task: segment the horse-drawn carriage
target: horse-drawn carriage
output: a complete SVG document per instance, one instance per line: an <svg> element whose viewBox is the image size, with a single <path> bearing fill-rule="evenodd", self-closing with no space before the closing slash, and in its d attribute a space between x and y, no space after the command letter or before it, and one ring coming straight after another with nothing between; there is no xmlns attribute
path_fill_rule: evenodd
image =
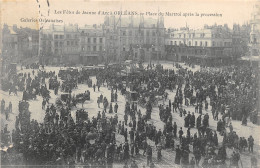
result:
<svg viewBox="0 0 260 168"><path fill-rule="evenodd" d="M66 106L67 103L71 103L72 106L73 104L73 102L71 102L71 94L65 93L66 94L61 94L60 98L57 98L56 101L56 106L59 108L63 108L61 107Z"/></svg>
<svg viewBox="0 0 260 168"><path fill-rule="evenodd" d="M84 111L86 110L80 109L76 111L76 120L79 121L87 121L88 119L88 112Z"/></svg>
<svg viewBox="0 0 260 168"><path fill-rule="evenodd" d="M88 100L90 100L90 92L88 91L84 92L86 93L81 93L76 95L76 97L72 97L72 105L75 106L77 105L75 104L81 103L83 107L84 102Z"/></svg>
<svg viewBox="0 0 260 168"><path fill-rule="evenodd" d="M71 95L66 93L65 94L61 94L61 100L65 102L69 101L71 99Z"/></svg>
<svg viewBox="0 0 260 168"><path fill-rule="evenodd" d="M133 103L136 102L137 103L138 102L139 94L137 92L133 91L126 91L126 95L125 93L126 98L129 103Z"/></svg>
<svg viewBox="0 0 260 168"><path fill-rule="evenodd" d="M155 107L157 106L159 101L163 100L165 96L165 92L164 89L160 89L160 88L157 90L148 92L148 91L145 92L141 94L138 100L138 104L142 107L145 107L148 102L150 102L154 108Z"/></svg>
<svg viewBox="0 0 260 168"><path fill-rule="evenodd" d="M87 92L79 94L76 95L76 98L78 101L85 100L83 101L90 100L90 93L88 90Z"/></svg>
<svg viewBox="0 0 260 168"><path fill-rule="evenodd" d="M68 79L69 80L73 77L78 75L78 69L69 68L65 70L63 69L59 70L58 77L59 77L63 80L67 80Z"/></svg>
<svg viewBox="0 0 260 168"><path fill-rule="evenodd" d="M73 89L77 87L77 82L73 79L68 79L70 80L66 80L62 81L61 90L65 92L69 92Z"/></svg>
<svg viewBox="0 0 260 168"><path fill-rule="evenodd" d="M150 94L150 95L146 97L147 96L140 96L139 100L138 98L138 103L141 107L145 108L148 102L150 102L153 107L156 107L158 104L159 98L161 101L160 96L155 96L154 94Z"/></svg>

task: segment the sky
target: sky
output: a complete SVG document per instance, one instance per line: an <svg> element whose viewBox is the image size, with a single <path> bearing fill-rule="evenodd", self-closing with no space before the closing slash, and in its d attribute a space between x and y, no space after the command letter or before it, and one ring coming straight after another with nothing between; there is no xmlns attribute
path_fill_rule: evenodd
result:
<svg viewBox="0 0 260 168"><path fill-rule="evenodd" d="M186 26L186 23L190 28L197 29L202 28L204 24L212 25L216 23L221 25L226 24L231 27L235 23L242 24L247 23L250 19L254 4L257 2L253 0L195 0L186 0L182 1L178 0L174 1L102 1L76 0L11 0L1 0L1 26L5 23L9 25L17 24L18 27L28 27L38 29L41 27L45 28L49 26L49 23L37 22L34 20L43 19L53 19L62 20L62 22L54 24L78 24L79 26L97 24L102 24L104 20L104 15L100 15L97 13L103 11L108 12L127 11L131 11L139 13L144 13L144 17L152 17L146 15L146 12L155 13L161 12L160 13L164 14L164 23L166 28L178 28ZM181 13L181 16L165 16L166 12L173 13ZM201 14L217 14L222 14L222 17L218 16L210 16L201 17ZM94 15L82 14L83 10L90 12L97 12ZM198 14L200 16L189 16L187 17L183 16L184 13ZM63 14L64 9L75 13L73 14ZM22 22L23 19L33 19L34 22ZM80 14L75 14L78 9L82 13ZM152 16L154 19L158 18L158 16ZM62 14L56 14L60 11ZM136 17L141 18L138 14Z"/></svg>

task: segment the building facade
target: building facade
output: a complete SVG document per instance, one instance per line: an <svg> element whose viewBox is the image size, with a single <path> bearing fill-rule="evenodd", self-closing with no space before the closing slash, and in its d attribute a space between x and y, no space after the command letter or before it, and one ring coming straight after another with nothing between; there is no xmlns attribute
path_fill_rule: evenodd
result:
<svg viewBox="0 0 260 168"><path fill-rule="evenodd" d="M173 29L175 30L168 30L167 37L165 40L167 57L169 60L173 60L178 61L184 60L190 57L228 57L232 55L232 38L231 33L226 25L224 26L219 26L215 25L213 26L209 26L205 25L203 29L195 30L191 30L186 27L179 30Z"/></svg>
<svg viewBox="0 0 260 168"><path fill-rule="evenodd" d="M233 57L238 58L245 56L249 51L248 46L248 44L250 40L250 25L248 24L244 24L240 26L239 24L233 24L232 37L232 55Z"/></svg>
<svg viewBox="0 0 260 168"><path fill-rule="evenodd" d="M86 26L80 28L80 62L85 65L89 65L98 64L98 62L103 62L106 58L106 41L105 32L103 28L103 26L99 26L95 25L91 26L85 25Z"/></svg>
<svg viewBox="0 0 260 168"><path fill-rule="evenodd" d="M71 24L67 25L52 25L47 29L43 29L41 32L41 55L40 57L42 62L47 63L58 63L75 65L76 64L96 64L104 59L105 55L105 36L102 27L95 25L91 26L85 25L84 27L80 27L76 24L74 25Z"/></svg>
<svg viewBox="0 0 260 168"><path fill-rule="evenodd" d="M9 60L9 62L19 62L23 63L25 61L38 56L39 40L39 31L33 29L27 28L19 28L15 25L11 26L4 24L2 32L2 55L5 61Z"/></svg>
<svg viewBox="0 0 260 168"><path fill-rule="evenodd" d="M122 17L117 18L113 16L105 18L104 27L106 34L106 41L107 43L106 48L108 48L108 59L115 61L122 61L130 59L133 60L140 60L144 61L160 59L164 56L164 35L165 37L164 21L162 17L157 19L148 18L144 19L143 17L137 18L132 16L128 17Z"/></svg>
<svg viewBox="0 0 260 168"><path fill-rule="evenodd" d="M79 49L80 36L78 26L77 24L73 25L72 24L66 25L53 25L53 24L47 29L43 29L41 32L41 49L40 60L46 64L52 63L75 64L79 63L79 55L80 47Z"/></svg>
<svg viewBox="0 0 260 168"><path fill-rule="evenodd" d="M249 49L249 57L248 57L253 66L253 70L256 72L259 72L260 68L259 60L260 54L260 3L258 2L254 5L254 9L251 15L250 26L251 30L250 31L250 40L248 45ZM257 103L257 110L256 108L257 114L257 124L260 125L260 104L259 100L260 94L260 89L258 89L257 96L256 96L258 100L256 101ZM258 83L258 88L260 88L260 82L259 82ZM258 82L259 80L258 78Z"/></svg>
<svg viewBox="0 0 260 168"><path fill-rule="evenodd" d="M260 3L257 3L254 7L254 13L253 11L252 16L250 22L251 31L250 32L250 40L249 45L250 55L253 56L259 56L260 54Z"/></svg>
<svg viewBox="0 0 260 168"><path fill-rule="evenodd" d="M18 53L18 33L14 31L13 27L9 27L8 25L4 24L2 32L2 56L4 61L13 62L11 61L18 62L20 59Z"/></svg>
<svg viewBox="0 0 260 168"><path fill-rule="evenodd" d="M253 19L250 22L250 27L248 24L240 25L234 24L232 30L226 26L217 25L209 26L205 25L203 29L193 30L186 27L179 29L169 29L165 32L163 16L157 19L140 17L140 18L131 16L127 17L121 17L109 16L105 17L103 25L86 25L80 28L77 24L61 25L51 25L46 29L39 31L24 28L10 27L5 24L2 31L3 39L2 55L14 58L18 61L31 58L38 55L41 63L48 64L52 63L55 64L59 63L66 64L83 64L88 65L96 64L100 62L122 62L129 59L146 61L157 60L161 60L165 59L179 61L191 58L200 58L215 57L213 58L241 57L250 51L251 55L259 54L259 27L258 16L253 15ZM251 26L251 32L248 30Z"/></svg>

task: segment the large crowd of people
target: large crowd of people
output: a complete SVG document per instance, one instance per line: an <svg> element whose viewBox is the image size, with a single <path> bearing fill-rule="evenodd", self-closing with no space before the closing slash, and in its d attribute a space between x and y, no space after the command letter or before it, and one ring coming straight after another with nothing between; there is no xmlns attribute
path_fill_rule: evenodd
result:
<svg viewBox="0 0 260 168"><path fill-rule="evenodd" d="M137 68L136 72L125 77L119 73L122 69L120 65L102 68L74 70L73 69L61 70L58 74L53 71L48 72L42 68L36 72L12 75L8 76L9 86L9 92L23 91L23 97L19 104L19 114L16 118L14 130L10 133L7 127L1 131L4 144L12 143L15 150L23 155L23 164L30 165L70 165L83 164L87 167L113 167L113 163L121 163L126 167L138 167L134 158L139 155L146 155L147 162L146 166L151 167L163 160L163 150L172 149L175 153L174 163L186 167L195 167L199 165L210 167L220 165L225 166L229 156L231 166L238 166L240 159L240 154L248 148L248 152L254 153L254 140L253 136L246 138L238 135L233 129L232 120L240 120L243 125L247 125L247 121L256 111L258 85L257 84L258 74L254 73L251 66L237 66L223 67L218 69L204 68L199 71L194 72L189 68L185 68L178 64L174 64L172 69L164 69L162 65L148 65L147 67ZM73 91L81 84L86 84L95 91L99 91L101 86L107 86L111 92L111 101L101 94L97 101L98 107L104 107L100 112L97 108L96 115L90 118L87 111L77 107L75 120L72 116L71 111L76 102L81 102L83 107L84 101L92 99L89 90L73 97ZM30 117L28 100L37 98L36 96L43 96L42 108L45 112L44 122L40 123ZM118 94L126 95L127 90L134 91L137 95L138 101L132 101L131 96L126 99L122 121L118 117L118 107L117 100ZM155 108L159 109L159 117L164 127L160 130L150 121ZM66 95L61 95L59 103L53 104L49 103L50 95L50 90L54 90L55 95L58 95L58 91L66 92ZM5 100L1 100L1 112L9 114L12 107L10 103L6 113ZM177 124L173 117L176 112L184 121L184 125ZM2 163L11 164L7 156L8 152L2 151ZM217 130L211 129L210 117L217 121ZM177 91L174 97L167 96L169 92ZM227 156L227 149L232 149L234 154ZM185 107L193 107L194 111L188 111ZM91 76L95 76L96 82L91 81ZM253 164L257 158L252 157ZM146 111L140 111L142 106ZM223 142L219 144L221 136ZM155 161L153 156L158 157Z"/></svg>

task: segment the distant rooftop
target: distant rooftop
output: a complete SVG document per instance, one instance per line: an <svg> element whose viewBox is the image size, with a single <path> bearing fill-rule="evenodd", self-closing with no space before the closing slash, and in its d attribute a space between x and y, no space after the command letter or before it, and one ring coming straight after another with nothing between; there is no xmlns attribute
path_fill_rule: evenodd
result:
<svg viewBox="0 0 260 168"><path fill-rule="evenodd" d="M64 25L57 25L51 24L49 29L55 31L62 31L63 33L64 30L68 32L78 32L78 25L76 24L72 25L74 24Z"/></svg>
<svg viewBox="0 0 260 168"><path fill-rule="evenodd" d="M139 27L141 25L142 27L149 28L157 27L158 21L158 19L150 18L152 17L146 18L142 18L131 16L133 17L130 16L126 17L121 17L121 27L128 27L132 25L134 27ZM120 26L120 18L118 17L110 16L105 18L105 24L112 26L112 25L117 24L115 25ZM160 28L163 27L163 19L159 19L159 26Z"/></svg>

